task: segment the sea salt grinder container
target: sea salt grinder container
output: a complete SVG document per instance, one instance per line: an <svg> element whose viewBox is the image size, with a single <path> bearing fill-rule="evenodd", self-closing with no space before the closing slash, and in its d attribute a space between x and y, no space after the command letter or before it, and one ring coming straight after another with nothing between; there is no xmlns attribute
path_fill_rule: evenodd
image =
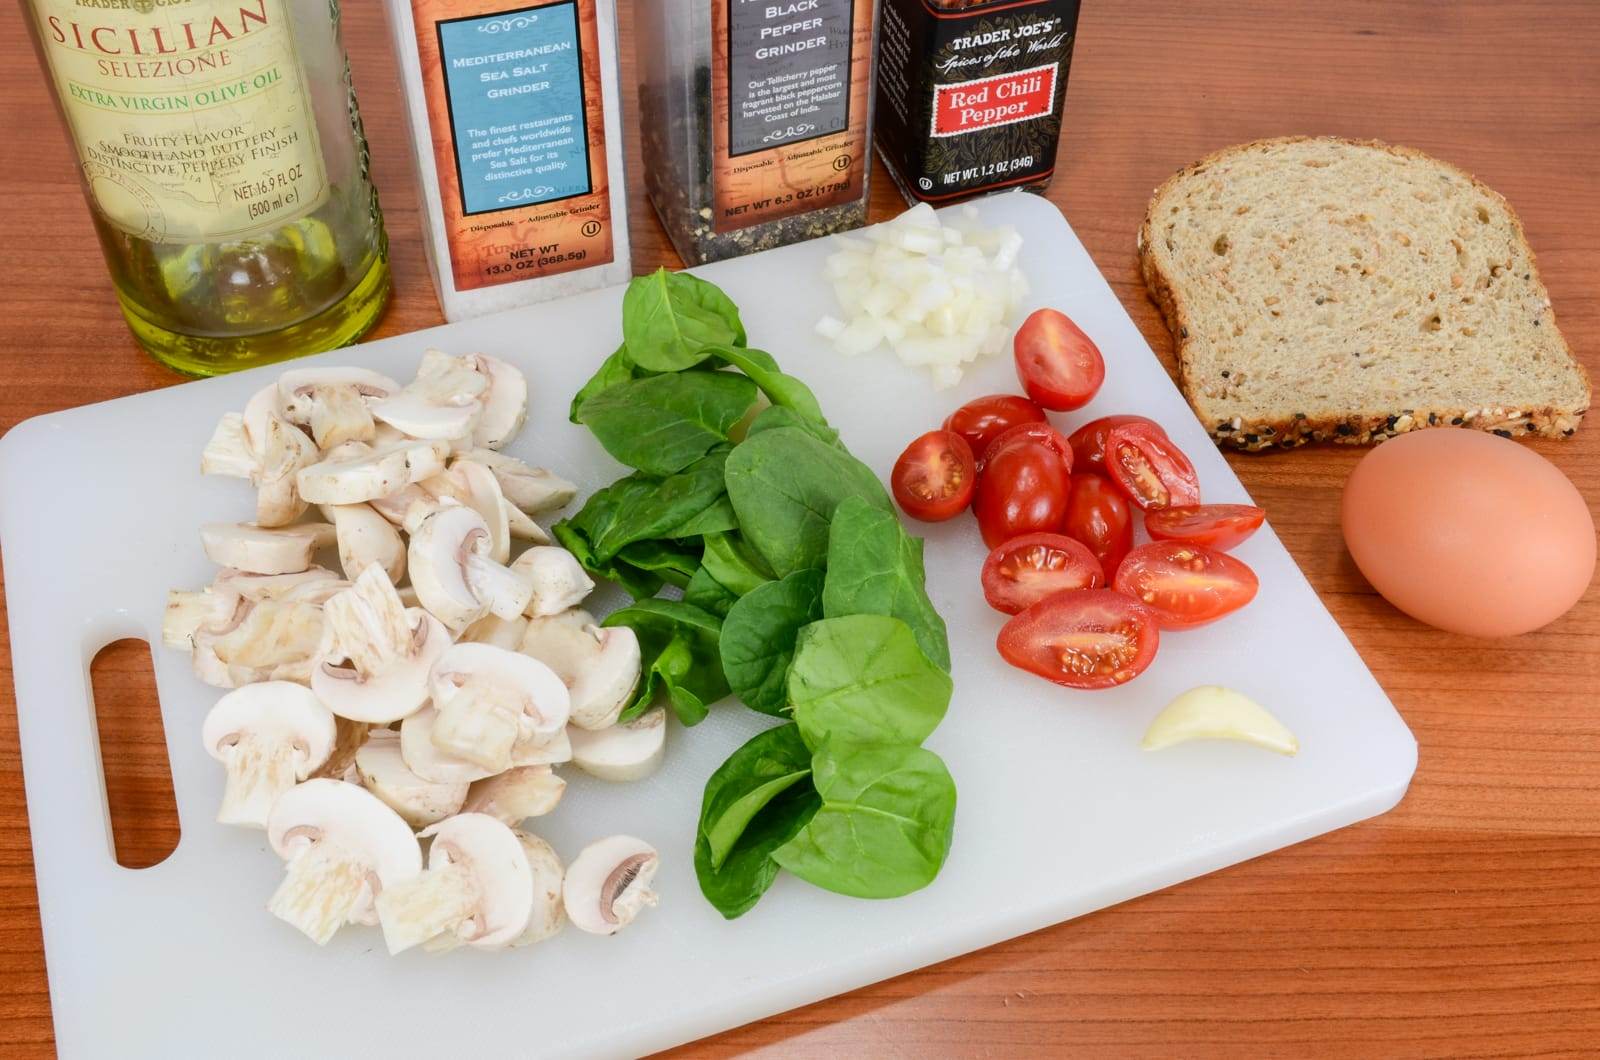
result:
<svg viewBox="0 0 1600 1060"><path fill-rule="evenodd" d="M385 0L400 67L424 216L424 242L443 314L452 321L627 281L631 274L618 78L615 0L561 0L532 4L515 0Z"/></svg>

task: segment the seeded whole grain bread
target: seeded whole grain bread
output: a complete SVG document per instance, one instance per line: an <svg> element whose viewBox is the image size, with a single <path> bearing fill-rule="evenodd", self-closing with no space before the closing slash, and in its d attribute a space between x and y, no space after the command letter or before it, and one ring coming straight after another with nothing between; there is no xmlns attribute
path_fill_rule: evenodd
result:
<svg viewBox="0 0 1600 1060"><path fill-rule="evenodd" d="M1325 440L1361 444L1430 425L1466 425L1504 435L1566 436L1574 433L1590 403L1590 383L1556 326L1551 304L1519 221L1504 198L1459 169L1411 149L1370 141L1300 137L1266 140L1225 149L1180 170L1154 193L1138 241L1141 272L1177 343L1181 387L1216 442L1252 451Z"/></svg>

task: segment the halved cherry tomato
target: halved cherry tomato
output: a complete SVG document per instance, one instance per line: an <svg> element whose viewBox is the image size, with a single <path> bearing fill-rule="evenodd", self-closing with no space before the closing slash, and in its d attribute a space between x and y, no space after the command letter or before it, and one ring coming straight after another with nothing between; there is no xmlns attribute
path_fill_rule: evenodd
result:
<svg viewBox="0 0 1600 1060"><path fill-rule="evenodd" d="M992 549L1015 537L1038 531L1058 531L1066 511L1069 476L1059 455L1047 445L1024 439L995 453L980 476L973 504L984 541Z"/></svg>
<svg viewBox="0 0 1600 1060"><path fill-rule="evenodd" d="M1008 621L998 635L998 650L1008 663L1059 684L1078 689L1099 689L1124 684L1145 670L1154 658L1159 646L1159 626L1150 611L1125 595L1104 588L1057 593Z"/></svg>
<svg viewBox="0 0 1600 1060"><path fill-rule="evenodd" d="M1108 433L1105 446L1105 468L1113 481L1142 509L1196 505L1201 502L1197 475L1191 462L1160 428L1151 424L1127 423L1112 428Z"/></svg>
<svg viewBox="0 0 1600 1060"><path fill-rule="evenodd" d="M1005 447L1023 440L1029 440L1045 444L1061 457L1066 471L1071 472L1073 465L1073 453L1067 439L1050 424L1043 422L1030 422L1014 426L997 436L979 456L978 464L980 472L991 457Z"/></svg>
<svg viewBox="0 0 1600 1060"><path fill-rule="evenodd" d="M1120 491L1105 478L1094 474L1071 475L1066 516L1063 526L1064 533L1088 547L1099 561L1106 572L1114 573L1127 553L1132 549L1133 527L1131 507Z"/></svg>
<svg viewBox="0 0 1600 1060"><path fill-rule="evenodd" d="M1036 311L1025 320L1014 339L1014 357L1019 378L1028 397L1045 410L1067 411L1080 408L1090 401L1103 383L1105 372L1104 360L1095 343L1065 315L1056 310L1047 308Z"/></svg>
<svg viewBox="0 0 1600 1060"><path fill-rule="evenodd" d="M892 491L898 503L911 517L925 521L942 521L953 517L968 507L973 497L977 477L974 457L966 441L956 432L940 430L926 433L912 442L896 462L891 473Z"/></svg>
<svg viewBox="0 0 1600 1060"><path fill-rule="evenodd" d="M1019 395L996 394L975 399L960 407L944 421L943 428L961 435L967 441L975 456L982 457L991 443L1002 434L1021 423L1046 423L1045 413L1031 401Z"/></svg>
<svg viewBox="0 0 1600 1060"><path fill-rule="evenodd" d="M1182 541L1155 541L1131 551L1114 574L1114 587L1151 609L1163 629L1188 629L1207 624L1247 605L1259 589L1257 576L1246 564L1227 554Z"/></svg>
<svg viewBox="0 0 1600 1060"><path fill-rule="evenodd" d="M1181 506L1150 510L1145 513L1145 526L1151 538L1159 540L1179 540L1221 551L1229 550L1250 537L1263 523L1266 514L1261 508L1248 505L1214 504L1209 505Z"/></svg>
<svg viewBox="0 0 1600 1060"><path fill-rule="evenodd" d="M1058 592L1103 587L1106 580L1100 563L1086 546L1064 535L1053 533L1034 533L1015 538L995 549L986 560L981 575L984 594L989 605L1002 613L1015 614Z"/></svg>
<svg viewBox="0 0 1600 1060"><path fill-rule="evenodd" d="M1107 436L1112 428L1129 423L1145 423L1159 430L1159 425L1145 417L1132 414L1104 416L1080 427L1071 434L1068 440L1075 459L1074 467L1079 471L1095 471L1104 474L1105 446Z"/></svg>

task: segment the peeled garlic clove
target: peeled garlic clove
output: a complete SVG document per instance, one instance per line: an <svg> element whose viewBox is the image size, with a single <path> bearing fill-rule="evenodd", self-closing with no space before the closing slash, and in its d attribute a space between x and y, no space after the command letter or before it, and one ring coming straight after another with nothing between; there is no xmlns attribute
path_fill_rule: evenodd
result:
<svg viewBox="0 0 1600 1060"><path fill-rule="evenodd" d="M1288 756L1295 755L1299 748L1295 735L1266 709L1240 693L1221 686L1202 686L1189 690L1176 698L1151 722L1140 743L1144 750L1158 750L1191 740L1204 739L1221 739L1245 742Z"/></svg>

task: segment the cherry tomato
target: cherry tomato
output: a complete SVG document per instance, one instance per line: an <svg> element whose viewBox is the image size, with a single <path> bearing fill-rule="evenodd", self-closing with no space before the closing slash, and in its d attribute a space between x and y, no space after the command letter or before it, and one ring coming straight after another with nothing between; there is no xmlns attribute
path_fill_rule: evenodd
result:
<svg viewBox="0 0 1600 1060"><path fill-rule="evenodd" d="M1159 644L1159 626L1150 611L1125 595L1106 589L1092 589L1054 594L1006 623L998 636L998 650L1008 663L1067 687L1086 689L1107 688L1125 683L1144 671L1155 657Z"/></svg>
<svg viewBox="0 0 1600 1060"><path fill-rule="evenodd" d="M912 442L895 463L891 475L891 487L897 502L911 517L925 521L943 521L951 518L967 508L972 501L977 475L972 450L960 435L950 431L938 430L926 433Z"/></svg>
<svg viewBox="0 0 1600 1060"><path fill-rule="evenodd" d="M1105 467L1111 478L1141 509L1196 505L1201 502L1197 475L1191 462L1160 428L1149 424L1130 423L1114 427L1108 433L1105 448Z"/></svg>
<svg viewBox="0 0 1600 1060"><path fill-rule="evenodd" d="M1029 440L1045 444L1060 456L1067 471L1071 471L1073 464L1073 452L1065 437L1049 424L1042 422L1031 422L1017 425L998 435L980 455L979 466L980 474L989 459L1003 448L1020 441Z"/></svg>
<svg viewBox="0 0 1600 1060"><path fill-rule="evenodd" d="M1014 339L1014 357L1019 378L1028 397L1046 410L1068 411L1080 408L1090 401L1103 383L1105 372L1104 360L1095 343L1064 314L1049 308L1036 311L1025 320Z"/></svg>
<svg viewBox="0 0 1600 1060"><path fill-rule="evenodd" d="M980 476L973 504L984 541L992 549L1015 537L1032 532L1059 530L1066 510L1069 476L1059 455L1046 445L1033 441L1020 441L997 452Z"/></svg>
<svg viewBox="0 0 1600 1060"><path fill-rule="evenodd" d="M1114 574L1114 588L1149 607L1163 629L1188 629L1207 624L1247 605L1259 589L1257 576L1246 564L1226 554L1182 541L1155 541L1131 551Z"/></svg>
<svg viewBox="0 0 1600 1060"><path fill-rule="evenodd" d="M1075 459L1074 467L1079 471L1094 471L1104 474L1105 446L1106 438L1112 428L1129 423L1145 423L1159 430L1159 425L1146 417L1130 414L1101 417L1080 427L1071 434L1068 440Z"/></svg>
<svg viewBox="0 0 1600 1060"><path fill-rule="evenodd" d="M1246 540L1262 525L1266 514L1261 508L1249 505L1215 504L1209 505L1181 506L1150 510L1145 513L1145 526L1151 538L1159 540L1179 540L1221 551L1229 550Z"/></svg>
<svg viewBox="0 0 1600 1060"><path fill-rule="evenodd" d="M1086 546L1064 535L1053 533L1034 533L1012 539L991 552L982 569L982 584L985 597L990 606L1003 613L1016 614L1056 592L1104 587L1106 579L1100 563Z"/></svg>
<svg viewBox="0 0 1600 1060"><path fill-rule="evenodd" d="M1105 478L1092 474L1071 475L1066 516L1063 527L1065 534L1085 545L1097 558L1105 571L1114 573L1127 553L1132 549L1133 535L1132 510L1126 498Z"/></svg>
<svg viewBox="0 0 1600 1060"><path fill-rule="evenodd" d="M961 435L967 442L976 456L982 457L991 443L1002 434L1021 423L1045 423L1045 413L1034 403L1019 395L997 394L975 399L960 407L945 420L943 428Z"/></svg>

